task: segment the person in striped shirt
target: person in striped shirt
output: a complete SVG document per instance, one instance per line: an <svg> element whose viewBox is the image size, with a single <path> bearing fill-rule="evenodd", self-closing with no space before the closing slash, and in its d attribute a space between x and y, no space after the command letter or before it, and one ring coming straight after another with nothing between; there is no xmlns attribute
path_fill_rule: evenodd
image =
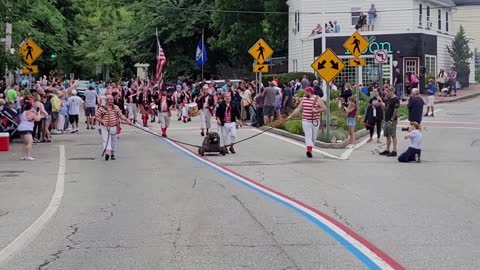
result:
<svg viewBox="0 0 480 270"><path fill-rule="evenodd" d="M110 159L115 160L115 156L120 126L120 119L130 125L132 124L130 120L125 117L118 106L114 104L114 99L112 95L106 95L106 102L105 106L101 106L97 111L95 117L98 122L102 125L101 129L101 133L103 141L103 146L105 157L105 161Z"/></svg>
<svg viewBox="0 0 480 270"><path fill-rule="evenodd" d="M306 153L307 157L312 158L312 151L315 144L319 129L320 125L320 117L321 113L326 111L327 109L322 99L318 96L314 95L314 89L311 87L307 87L305 90L305 94L297 108L288 116L286 120L289 120L293 117L302 111L302 126L305 136L305 142L307 151Z"/></svg>

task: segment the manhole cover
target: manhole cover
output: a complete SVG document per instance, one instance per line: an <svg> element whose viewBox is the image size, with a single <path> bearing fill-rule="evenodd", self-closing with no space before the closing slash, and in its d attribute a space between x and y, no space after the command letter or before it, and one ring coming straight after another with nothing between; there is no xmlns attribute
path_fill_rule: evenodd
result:
<svg viewBox="0 0 480 270"><path fill-rule="evenodd" d="M95 158L87 157L80 157L78 158L71 158L68 160L74 160L72 161L78 160L76 161L87 160L95 160Z"/></svg>

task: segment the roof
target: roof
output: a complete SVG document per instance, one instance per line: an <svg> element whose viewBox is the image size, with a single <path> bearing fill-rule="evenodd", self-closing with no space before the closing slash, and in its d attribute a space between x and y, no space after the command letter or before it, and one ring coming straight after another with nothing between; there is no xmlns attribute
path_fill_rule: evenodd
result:
<svg viewBox="0 0 480 270"><path fill-rule="evenodd" d="M454 1L457 6L461 6L476 5L480 5L480 0L454 0Z"/></svg>
<svg viewBox="0 0 480 270"><path fill-rule="evenodd" d="M433 0L433 2L435 2L444 6L451 7L455 6L454 0Z"/></svg>

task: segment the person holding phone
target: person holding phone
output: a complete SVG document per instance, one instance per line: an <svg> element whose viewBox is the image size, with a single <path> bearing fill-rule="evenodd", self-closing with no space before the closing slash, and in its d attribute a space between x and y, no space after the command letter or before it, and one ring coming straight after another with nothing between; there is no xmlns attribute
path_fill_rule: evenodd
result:
<svg viewBox="0 0 480 270"><path fill-rule="evenodd" d="M29 98L24 100L24 105L23 112L20 117L20 123L17 130L21 137L23 142L22 153L22 160L32 161L36 159L32 157L33 133L34 125L35 121L40 121L42 118L39 107L37 107L36 112L33 106L33 101Z"/></svg>

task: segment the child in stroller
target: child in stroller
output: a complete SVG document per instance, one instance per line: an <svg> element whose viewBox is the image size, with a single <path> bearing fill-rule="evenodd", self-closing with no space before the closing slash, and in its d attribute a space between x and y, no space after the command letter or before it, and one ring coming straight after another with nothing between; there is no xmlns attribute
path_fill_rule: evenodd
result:
<svg viewBox="0 0 480 270"><path fill-rule="evenodd" d="M8 132L10 135L10 140L18 136L16 133L17 128L20 122L20 116L17 111L13 108L15 104L9 103L7 103L0 112L0 132Z"/></svg>

